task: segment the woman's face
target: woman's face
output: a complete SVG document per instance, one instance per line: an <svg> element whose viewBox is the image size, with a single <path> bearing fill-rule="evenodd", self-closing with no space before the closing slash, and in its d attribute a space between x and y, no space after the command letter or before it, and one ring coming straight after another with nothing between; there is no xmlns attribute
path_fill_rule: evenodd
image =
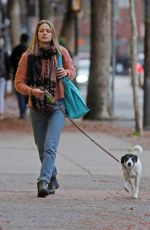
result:
<svg viewBox="0 0 150 230"><path fill-rule="evenodd" d="M45 23L44 23L41 25L40 26L38 30L38 39L41 46L44 45L45 45L50 42L52 41L52 34L51 29L49 25Z"/></svg>

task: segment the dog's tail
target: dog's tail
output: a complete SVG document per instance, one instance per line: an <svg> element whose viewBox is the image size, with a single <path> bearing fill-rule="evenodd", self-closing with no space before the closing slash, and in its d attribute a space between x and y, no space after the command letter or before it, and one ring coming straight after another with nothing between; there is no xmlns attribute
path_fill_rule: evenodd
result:
<svg viewBox="0 0 150 230"><path fill-rule="evenodd" d="M135 145L132 150L133 150L133 153L138 154L142 154L143 150L141 146L139 145Z"/></svg>

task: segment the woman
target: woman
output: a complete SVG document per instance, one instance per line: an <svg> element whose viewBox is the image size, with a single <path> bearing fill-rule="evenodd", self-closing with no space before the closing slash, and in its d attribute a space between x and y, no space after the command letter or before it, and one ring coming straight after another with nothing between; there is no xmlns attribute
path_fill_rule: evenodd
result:
<svg viewBox="0 0 150 230"><path fill-rule="evenodd" d="M73 79L76 72L71 58L66 48L60 46L56 37L55 28L51 22L46 20L41 20L37 24L30 48L22 56L19 63L16 75L15 84L16 90L21 93L29 96L28 104L30 108L30 114L33 130L35 142L38 149L41 166L40 175L37 183L38 193L38 197L44 197L55 192L59 185L56 179L56 171L55 164L56 154L61 132L64 126L64 121L65 117L62 111L58 107L57 105L53 105L48 102L44 94L45 88L50 93L61 107L65 109L64 100L64 87L61 78L64 76L68 76L68 78ZM63 57L63 68L57 68L58 64L57 60L60 53Z"/></svg>

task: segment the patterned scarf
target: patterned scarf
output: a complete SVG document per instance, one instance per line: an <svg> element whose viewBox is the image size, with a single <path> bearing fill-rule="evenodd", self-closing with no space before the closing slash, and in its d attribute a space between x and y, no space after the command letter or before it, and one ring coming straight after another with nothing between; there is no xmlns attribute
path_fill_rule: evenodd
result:
<svg viewBox="0 0 150 230"><path fill-rule="evenodd" d="M40 48L38 53L37 51L35 55L30 54L28 60L28 74L29 78L28 81L28 85L39 88L42 90L46 90L54 97L56 93L56 58L57 52L55 47L53 46L48 49ZM45 96L44 99L40 99L33 96L32 97L32 101L33 107L39 111L50 111L54 108L53 107L49 102Z"/></svg>

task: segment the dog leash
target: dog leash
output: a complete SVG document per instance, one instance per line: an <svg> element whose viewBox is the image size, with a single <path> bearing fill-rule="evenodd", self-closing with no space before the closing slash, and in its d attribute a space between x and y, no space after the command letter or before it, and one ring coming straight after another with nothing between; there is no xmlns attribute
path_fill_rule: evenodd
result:
<svg viewBox="0 0 150 230"><path fill-rule="evenodd" d="M116 161L119 163L121 162L109 152L107 151L109 150L107 150L99 144L86 133L69 117L66 113L64 109L56 102L50 93L46 90L45 91L45 95L50 102L50 103L55 104L58 106L58 107L70 121L75 127L89 139L96 145L100 148L105 152Z"/></svg>

